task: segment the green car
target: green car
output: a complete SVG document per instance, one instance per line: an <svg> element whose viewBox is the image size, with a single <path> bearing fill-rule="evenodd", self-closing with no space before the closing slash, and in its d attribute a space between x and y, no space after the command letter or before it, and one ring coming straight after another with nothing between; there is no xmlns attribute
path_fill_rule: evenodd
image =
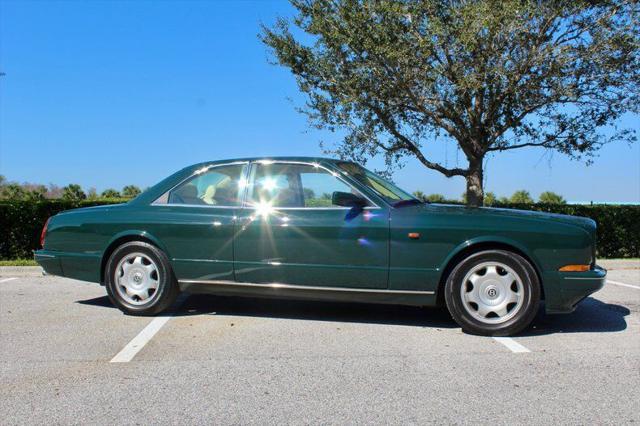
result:
<svg viewBox="0 0 640 426"><path fill-rule="evenodd" d="M282 158L229 160L201 163L176 172L126 204L76 209L52 216L42 231L42 249L35 252L35 260L50 274L104 284L111 302L127 314L156 315L171 306L179 292L430 306L445 305L463 330L470 333L495 336L514 335L529 326L543 300L547 313L571 313L578 302L604 286L606 271L595 264L596 223L586 218L504 209L476 208L424 203L356 163L322 158L288 157Z"/></svg>

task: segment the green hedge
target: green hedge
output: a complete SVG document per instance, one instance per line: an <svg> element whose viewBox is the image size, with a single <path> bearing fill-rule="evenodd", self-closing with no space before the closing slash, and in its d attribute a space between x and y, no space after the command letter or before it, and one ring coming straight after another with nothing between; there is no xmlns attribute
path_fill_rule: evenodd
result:
<svg viewBox="0 0 640 426"><path fill-rule="evenodd" d="M94 201L71 201L58 199L41 201L0 201L0 208L0 260L27 258L33 258L32 250L39 248L39 241L42 228L48 217L52 216L62 211L76 208L119 203L130 201L126 199L113 199Z"/></svg>
<svg viewBox="0 0 640 426"><path fill-rule="evenodd" d="M562 205L554 204L533 204L531 205L507 205L501 207L540 211L586 217L595 220L598 226L597 233L597 258L635 258L640 257L640 205L578 205L566 204Z"/></svg>
<svg viewBox="0 0 640 426"><path fill-rule="evenodd" d="M597 253L599 258L617 258L640 257L640 205L554 205L535 204L531 205L503 205L499 207L542 211L588 217L594 219L598 224L598 234ZM125 202L129 200L76 201L52 200L38 202L21 201L5 202L0 203L0 260L24 258L30 258L33 250L38 248L41 229L47 218L61 211L76 208Z"/></svg>

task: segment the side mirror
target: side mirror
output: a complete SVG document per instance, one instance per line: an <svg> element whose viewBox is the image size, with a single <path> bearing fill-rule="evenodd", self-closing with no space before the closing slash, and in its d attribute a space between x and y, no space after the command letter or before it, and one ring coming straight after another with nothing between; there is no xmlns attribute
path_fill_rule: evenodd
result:
<svg viewBox="0 0 640 426"><path fill-rule="evenodd" d="M367 205L367 201L360 197L356 195L349 192L342 192L336 191L332 193L332 204L335 205L346 207L362 209Z"/></svg>

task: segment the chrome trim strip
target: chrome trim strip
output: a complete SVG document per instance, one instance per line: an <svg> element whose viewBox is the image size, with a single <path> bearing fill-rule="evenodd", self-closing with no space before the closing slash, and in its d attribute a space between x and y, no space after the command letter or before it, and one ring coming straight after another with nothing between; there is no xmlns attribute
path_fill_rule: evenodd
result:
<svg viewBox="0 0 640 426"><path fill-rule="evenodd" d="M606 276L596 276L594 277L563 277L564 279L569 280L605 280L606 278Z"/></svg>
<svg viewBox="0 0 640 426"><path fill-rule="evenodd" d="M202 208L225 209L252 210L256 210L256 208L248 206L244 207L238 206L228 206L206 205L179 204L173 203L168 203L164 204L160 203L151 203L152 206L186 207L193 208ZM341 207L337 206L335 207L273 207L273 211L288 210L351 210L347 207ZM380 207L366 206L363 210L380 210Z"/></svg>
<svg viewBox="0 0 640 426"><path fill-rule="evenodd" d="M299 210L352 210L348 207L341 207L337 206L335 207L272 207L272 210L276 211ZM380 207L368 206L362 210L377 210L381 209ZM256 210L256 207L246 206L242 209L249 210Z"/></svg>
<svg viewBox="0 0 640 426"><path fill-rule="evenodd" d="M150 205L155 206L163 206L178 207L201 208L227 209L241 209L241 206L229 206L207 205L199 205L187 204L165 203L155 203L155 202Z"/></svg>
<svg viewBox="0 0 640 426"><path fill-rule="evenodd" d="M402 290L397 290L357 288L333 287L305 286L276 283L263 284L261 283L243 283L221 280L178 280L178 283L191 284L221 285L248 288L284 289L295 290L329 291L344 292L367 293L397 294L432 295L436 293L433 291Z"/></svg>

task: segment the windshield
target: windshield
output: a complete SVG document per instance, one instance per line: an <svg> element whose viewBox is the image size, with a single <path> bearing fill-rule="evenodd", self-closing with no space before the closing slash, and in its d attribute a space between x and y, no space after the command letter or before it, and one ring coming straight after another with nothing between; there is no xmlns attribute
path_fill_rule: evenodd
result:
<svg viewBox="0 0 640 426"><path fill-rule="evenodd" d="M392 205L399 203L408 201L413 202L413 201L418 202L416 198L386 180L357 164L348 162L340 162L336 164L340 169L373 191Z"/></svg>

